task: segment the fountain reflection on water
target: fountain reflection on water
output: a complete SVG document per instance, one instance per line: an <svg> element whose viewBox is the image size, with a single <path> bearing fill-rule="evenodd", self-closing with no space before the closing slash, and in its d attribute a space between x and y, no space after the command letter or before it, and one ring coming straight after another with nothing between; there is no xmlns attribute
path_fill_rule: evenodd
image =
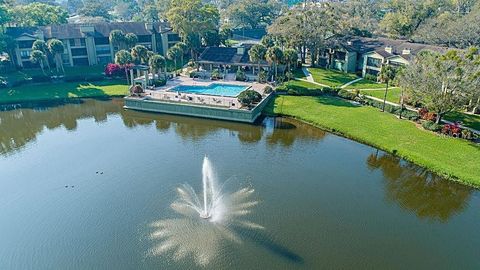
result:
<svg viewBox="0 0 480 270"><path fill-rule="evenodd" d="M171 208L183 217L179 218L159 220L151 224L154 230L150 237L154 240L160 240L150 252L154 255L173 254L173 259L177 261L192 256L198 265L206 265L222 253L227 243L242 243L240 236L236 232L239 228L243 230L256 230L264 228L260 225L249 221L245 218L258 203L252 197L254 191L251 187L241 188L231 193L226 190L226 182L219 187L211 163L206 156L203 162L202 172L203 196L199 197L193 188L189 184L184 184L177 189L178 199L171 204Z"/></svg>

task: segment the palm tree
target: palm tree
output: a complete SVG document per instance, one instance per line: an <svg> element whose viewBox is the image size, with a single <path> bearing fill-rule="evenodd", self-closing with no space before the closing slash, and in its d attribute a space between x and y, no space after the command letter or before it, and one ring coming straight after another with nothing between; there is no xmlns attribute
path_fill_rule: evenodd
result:
<svg viewBox="0 0 480 270"><path fill-rule="evenodd" d="M169 48L167 52L167 58L174 61L174 69L176 73L177 67L177 61L178 57L182 54L182 50L178 47L176 46L172 46L174 47Z"/></svg>
<svg viewBox="0 0 480 270"><path fill-rule="evenodd" d="M63 42L57 39L50 39L48 43L48 47L50 51L54 56L56 64L57 74L61 68L62 73L65 73L63 65L63 60L62 62L61 54L64 53L64 46Z"/></svg>
<svg viewBox="0 0 480 270"><path fill-rule="evenodd" d="M188 51L188 47L186 43L182 42L178 42L175 46L176 46L180 49L181 53L180 55L181 59L181 62L182 68L183 70L184 62L184 56Z"/></svg>
<svg viewBox="0 0 480 270"><path fill-rule="evenodd" d="M248 52L250 61L255 62L257 63L258 67L258 72L260 72L260 61L264 60L265 59L265 55L267 50L266 47L261 44L255 44L257 45L253 45ZM253 74L255 74L255 72L253 69Z"/></svg>
<svg viewBox="0 0 480 270"><path fill-rule="evenodd" d="M124 50L119 50L115 55L115 63L123 67L124 67L125 71L126 78L127 80L127 84L129 83L128 72L127 68L129 64L131 64L133 61L131 54L128 51Z"/></svg>
<svg viewBox="0 0 480 270"><path fill-rule="evenodd" d="M46 56L45 55L42 51L38 50L33 50L31 53L30 57L30 61L33 63L37 63L39 64L43 74L46 75L44 68L44 64Z"/></svg>
<svg viewBox="0 0 480 270"><path fill-rule="evenodd" d="M50 70L50 66L48 58L49 50L48 46L45 41L41 40L37 40L33 43L32 47L32 51L33 51L37 50L42 52L44 54L45 58L45 62L49 70Z"/></svg>
<svg viewBox="0 0 480 270"><path fill-rule="evenodd" d="M138 40L138 36L133 33L127 33L124 37L124 42L128 49L129 49L133 47L137 44Z"/></svg>
<svg viewBox="0 0 480 270"><path fill-rule="evenodd" d="M158 54L156 54L149 58L149 65L150 67L158 76L160 79L160 75L162 68L166 66L166 59L162 56Z"/></svg>
<svg viewBox="0 0 480 270"><path fill-rule="evenodd" d="M118 48L119 49L124 49L122 48L125 43L125 34L120 30L114 30L110 32L109 39L110 42L113 46Z"/></svg>
<svg viewBox="0 0 480 270"><path fill-rule="evenodd" d="M386 99L388 91L390 81L394 79L395 77L395 69L390 65L387 64L383 65L380 72L378 76L378 80L381 82L386 83L386 85L384 97L383 101L382 112L384 112L385 111Z"/></svg>
<svg viewBox="0 0 480 270"><path fill-rule="evenodd" d="M141 45L135 45L131 50L131 54L135 61L141 64L147 63L148 61L148 50L145 46Z"/></svg>
<svg viewBox="0 0 480 270"><path fill-rule="evenodd" d="M269 48L266 53L266 59L270 64L271 65L273 64L275 68L275 80L278 74L278 65L283 59L283 53L279 46L274 46L270 48Z"/></svg>
<svg viewBox="0 0 480 270"><path fill-rule="evenodd" d="M288 71L292 70L290 69L291 65L296 63L298 59L298 54L296 50L294 49L286 49L284 52L284 60L287 65L287 69Z"/></svg>

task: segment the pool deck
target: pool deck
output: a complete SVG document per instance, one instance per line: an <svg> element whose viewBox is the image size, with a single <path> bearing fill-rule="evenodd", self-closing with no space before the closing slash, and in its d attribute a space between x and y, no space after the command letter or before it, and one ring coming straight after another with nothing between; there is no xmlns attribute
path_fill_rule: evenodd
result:
<svg viewBox="0 0 480 270"><path fill-rule="evenodd" d="M167 81L167 85L160 87L146 89L144 94L140 96L133 96L125 97L125 108L130 109L144 111L165 113L207 118L253 123L260 115L263 109L273 94L265 94L264 89L266 85L255 82L245 82L222 80L215 81L189 78L181 76ZM195 93L179 92L171 89L180 85L185 86L208 86L212 84L240 85L246 88L254 90L262 94L263 100L251 108L246 108L242 106L236 97L212 95Z"/></svg>

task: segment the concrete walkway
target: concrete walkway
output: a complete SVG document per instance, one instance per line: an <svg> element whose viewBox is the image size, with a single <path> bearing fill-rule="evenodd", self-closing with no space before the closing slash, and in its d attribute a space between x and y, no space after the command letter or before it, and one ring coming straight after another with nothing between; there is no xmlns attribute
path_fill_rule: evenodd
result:
<svg viewBox="0 0 480 270"><path fill-rule="evenodd" d="M342 89L346 88L346 87L359 81L363 79L364 78L358 78L356 79L351 81L339 87Z"/></svg>
<svg viewBox="0 0 480 270"><path fill-rule="evenodd" d="M313 78L313 77L310 72L309 72L307 67L302 67L302 70L306 77L307 78L306 81L314 83L315 82Z"/></svg>
<svg viewBox="0 0 480 270"><path fill-rule="evenodd" d="M323 84L313 81L311 81L307 79L294 78L294 80L307 82L323 87L330 87L330 86Z"/></svg>

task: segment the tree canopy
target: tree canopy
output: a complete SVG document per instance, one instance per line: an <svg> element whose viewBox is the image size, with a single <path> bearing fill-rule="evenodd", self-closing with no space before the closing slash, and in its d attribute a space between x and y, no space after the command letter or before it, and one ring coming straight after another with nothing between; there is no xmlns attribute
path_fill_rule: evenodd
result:
<svg viewBox="0 0 480 270"><path fill-rule="evenodd" d="M67 23L68 13L63 7L57 6L41 3L30 3L32 4L14 6L9 12L13 22L18 26L43 26L51 24L62 24Z"/></svg>

